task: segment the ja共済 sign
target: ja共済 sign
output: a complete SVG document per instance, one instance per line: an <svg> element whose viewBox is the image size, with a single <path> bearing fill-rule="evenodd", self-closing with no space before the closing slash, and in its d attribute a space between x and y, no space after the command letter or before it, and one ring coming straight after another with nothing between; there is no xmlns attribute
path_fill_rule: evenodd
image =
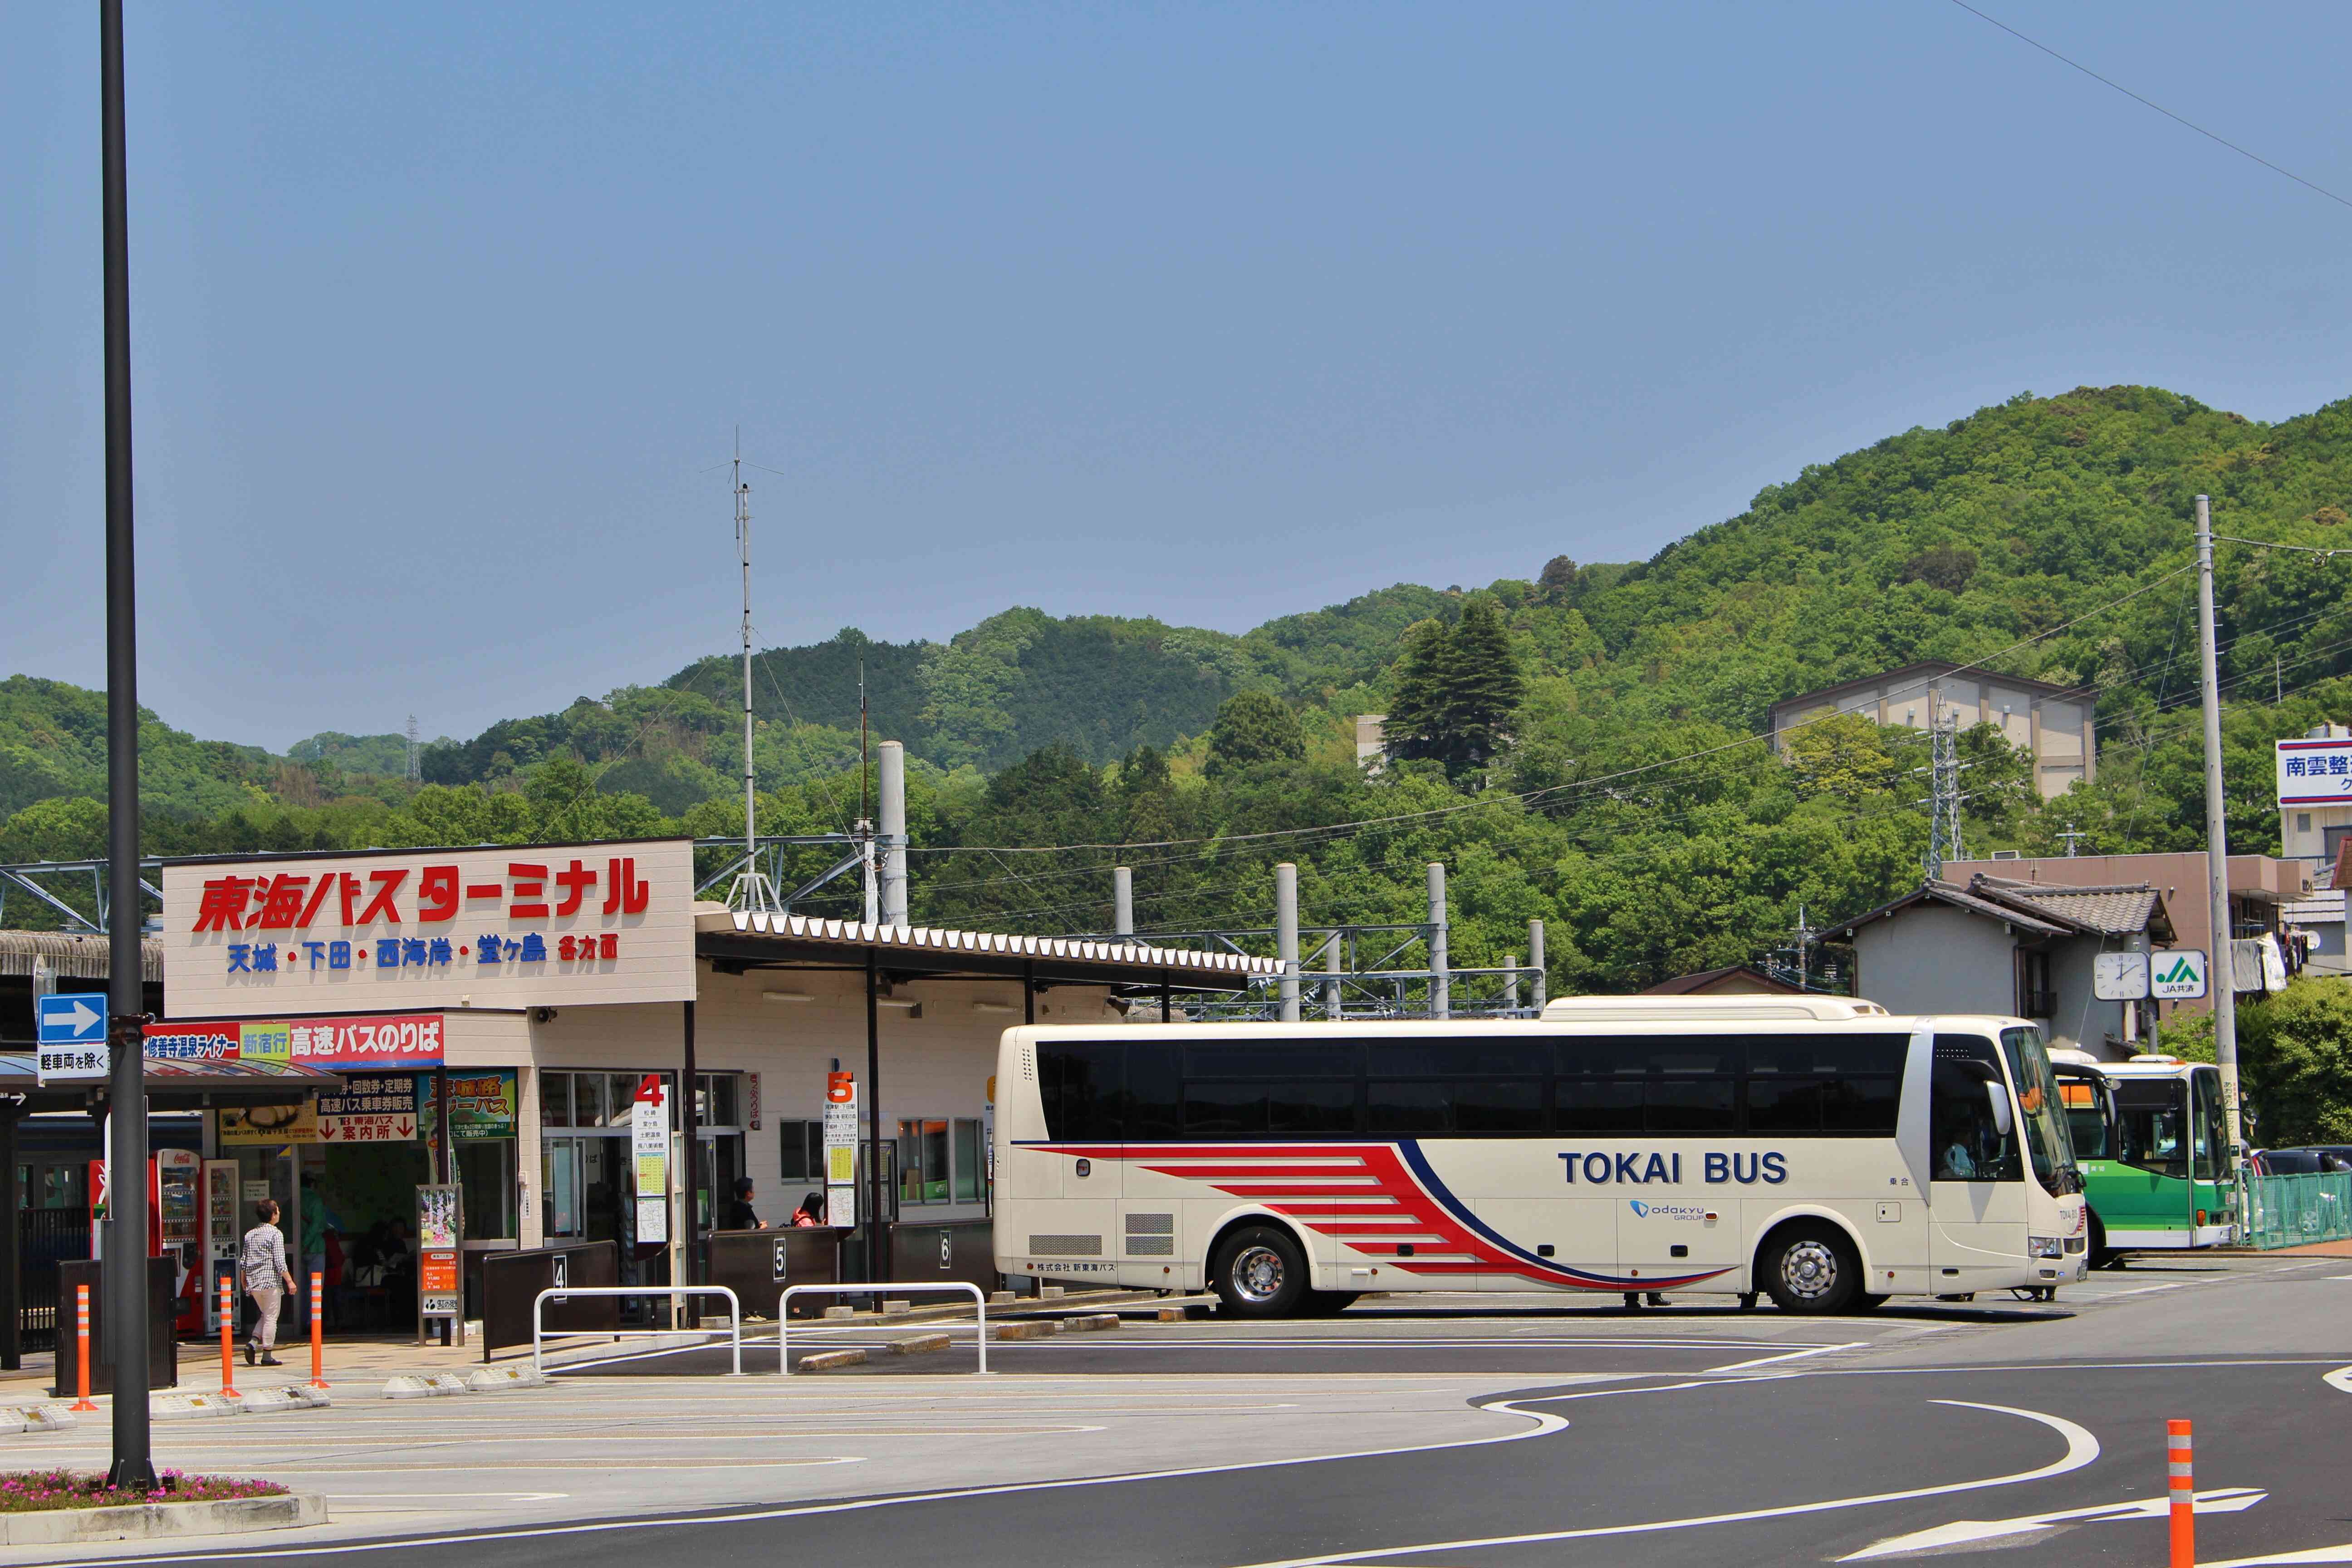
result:
<svg viewBox="0 0 2352 1568"><path fill-rule="evenodd" d="M171 864L163 868L166 1013L179 1016L226 1016L255 1011L343 1012L688 1000L694 996L691 843L682 838L593 845L382 852L358 856Z"/></svg>

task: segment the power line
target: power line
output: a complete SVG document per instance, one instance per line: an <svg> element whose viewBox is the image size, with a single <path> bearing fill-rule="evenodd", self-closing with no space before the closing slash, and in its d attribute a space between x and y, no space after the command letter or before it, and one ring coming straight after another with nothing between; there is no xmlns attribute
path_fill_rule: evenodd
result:
<svg viewBox="0 0 2352 1568"><path fill-rule="evenodd" d="M2026 35L1962 0L1951 0L1957 6L2042 52L2195 132L2341 205L2352 208L2352 201L2303 176L2283 167L2156 102Z"/></svg>

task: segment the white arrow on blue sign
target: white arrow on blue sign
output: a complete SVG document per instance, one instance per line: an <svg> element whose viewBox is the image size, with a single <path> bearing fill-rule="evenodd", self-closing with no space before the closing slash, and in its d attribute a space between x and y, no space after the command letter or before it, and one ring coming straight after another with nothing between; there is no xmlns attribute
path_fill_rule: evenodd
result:
<svg viewBox="0 0 2352 1568"><path fill-rule="evenodd" d="M37 996L37 1077L41 1085L60 1081L103 1079L108 1074L107 1026L109 1015L105 994L66 994Z"/></svg>
<svg viewBox="0 0 2352 1568"><path fill-rule="evenodd" d="M66 994L37 997L37 1039L43 1043L104 1043L107 1037L108 999L104 994Z"/></svg>

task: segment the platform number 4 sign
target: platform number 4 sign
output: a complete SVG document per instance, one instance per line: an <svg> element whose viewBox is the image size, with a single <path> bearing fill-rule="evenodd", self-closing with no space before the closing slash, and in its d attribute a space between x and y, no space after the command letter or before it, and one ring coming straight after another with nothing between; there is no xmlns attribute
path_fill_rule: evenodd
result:
<svg viewBox="0 0 2352 1568"><path fill-rule="evenodd" d="M2158 999L2198 999L2206 996L2208 989L2208 953L2199 950L2179 950L2153 955L2150 994Z"/></svg>

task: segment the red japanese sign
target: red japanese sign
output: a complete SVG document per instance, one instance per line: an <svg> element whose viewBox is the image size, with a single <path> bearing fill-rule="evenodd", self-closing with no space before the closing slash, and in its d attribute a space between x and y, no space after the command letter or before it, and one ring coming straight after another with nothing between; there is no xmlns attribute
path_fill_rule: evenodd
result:
<svg viewBox="0 0 2352 1568"><path fill-rule="evenodd" d="M692 846L682 838L562 847L503 847L167 865L164 873L167 1009L183 1016L530 1006L598 1001L682 1000L693 996Z"/></svg>

